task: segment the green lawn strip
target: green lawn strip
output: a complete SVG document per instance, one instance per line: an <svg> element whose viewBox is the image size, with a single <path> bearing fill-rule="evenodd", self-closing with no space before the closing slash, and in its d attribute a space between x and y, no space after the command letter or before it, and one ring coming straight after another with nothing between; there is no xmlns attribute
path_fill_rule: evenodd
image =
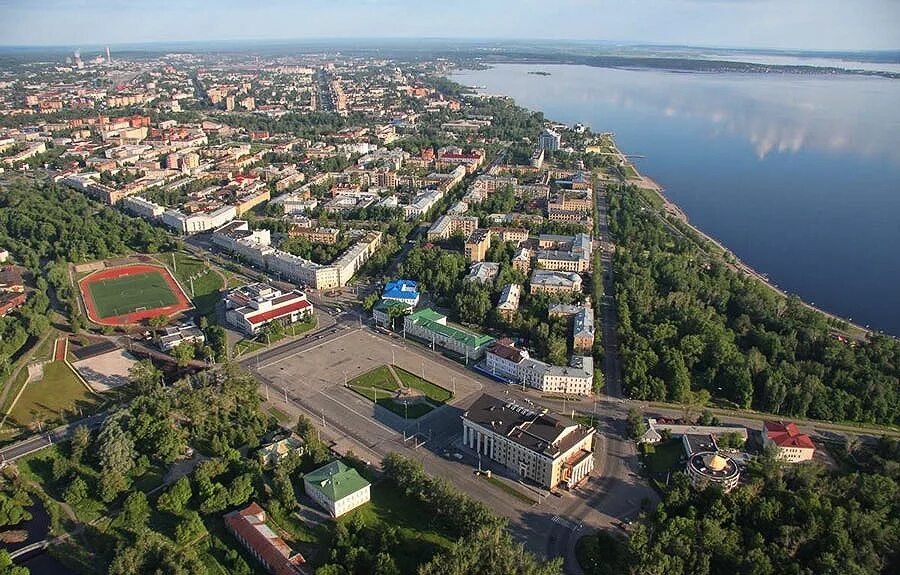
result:
<svg viewBox="0 0 900 575"><path fill-rule="evenodd" d="M663 474L678 468L683 454L683 445L681 440L677 439L670 439L670 440L653 445L653 452L647 454L643 456L644 462L649 472L656 474Z"/></svg>
<svg viewBox="0 0 900 575"><path fill-rule="evenodd" d="M483 473L478 475L489 483L521 501L531 505L537 504L537 502L520 491L503 481L493 476L494 475L489 476Z"/></svg>
<svg viewBox="0 0 900 575"><path fill-rule="evenodd" d="M273 417L281 424L287 424L291 423L293 419L290 415L279 409L275 407L268 407L268 413Z"/></svg>
<svg viewBox="0 0 900 575"><path fill-rule="evenodd" d="M43 379L29 383L12 409L8 422L23 427L39 421L46 425L50 425L81 417L94 411L105 402L89 391L63 361L45 363Z"/></svg>
<svg viewBox="0 0 900 575"><path fill-rule="evenodd" d="M442 404L452 398L452 393L446 389L430 382L414 374L394 365L394 370L405 385L422 392L431 400Z"/></svg>

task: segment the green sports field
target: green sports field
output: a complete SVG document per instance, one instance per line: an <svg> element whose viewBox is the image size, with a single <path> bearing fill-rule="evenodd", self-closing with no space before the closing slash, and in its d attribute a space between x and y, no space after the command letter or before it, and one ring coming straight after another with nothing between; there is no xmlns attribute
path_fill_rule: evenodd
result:
<svg viewBox="0 0 900 575"><path fill-rule="evenodd" d="M143 309L150 309L179 304L179 299L169 286L161 272L157 271L149 271L144 273L100 280L87 284L98 315L100 319L131 313Z"/></svg>

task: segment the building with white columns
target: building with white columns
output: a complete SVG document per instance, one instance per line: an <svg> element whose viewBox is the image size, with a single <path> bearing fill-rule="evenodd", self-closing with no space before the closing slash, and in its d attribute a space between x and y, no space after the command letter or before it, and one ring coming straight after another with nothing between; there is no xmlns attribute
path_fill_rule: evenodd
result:
<svg viewBox="0 0 900 575"><path fill-rule="evenodd" d="M549 490L561 485L572 488L588 477L593 468L594 460L593 447L594 429L577 423L565 417L549 414L546 410L536 411L509 401L484 394L474 402L462 416L463 428L463 442L469 448L516 473L523 479L530 480Z"/></svg>

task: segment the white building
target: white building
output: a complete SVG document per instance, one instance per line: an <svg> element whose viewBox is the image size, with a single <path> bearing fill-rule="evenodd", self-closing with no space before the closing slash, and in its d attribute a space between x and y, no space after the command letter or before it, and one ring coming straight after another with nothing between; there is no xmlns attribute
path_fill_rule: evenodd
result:
<svg viewBox="0 0 900 575"><path fill-rule="evenodd" d="M547 128L539 135L539 146L541 150L556 151L560 149L561 143L561 137L559 133L551 129Z"/></svg>
<svg viewBox="0 0 900 575"><path fill-rule="evenodd" d="M159 219L165 211L166 208L138 196L125 197L121 202L121 208L132 214L146 219L155 220Z"/></svg>
<svg viewBox="0 0 900 575"><path fill-rule="evenodd" d="M370 484L356 470L349 467L340 461L335 461L304 475L304 487L307 494L334 517L338 517L370 501Z"/></svg>
<svg viewBox="0 0 900 575"><path fill-rule="evenodd" d="M226 319L233 325L249 335L257 335L265 325L275 321L291 324L313 316L313 307L304 293L297 290L285 293L267 284L252 284L228 291L225 298L226 312Z"/></svg>
<svg viewBox="0 0 900 575"><path fill-rule="evenodd" d="M537 411L485 394L475 401L462 416L464 445L517 473L522 479L532 481L546 489L553 489L560 485L572 488L588 477L594 466L593 441L595 432L593 428L581 425L567 418L550 414L545 410Z"/></svg>
<svg viewBox="0 0 900 575"><path fill-rule="evenodd" d="M513 383L533 388L548 393L559 393L579 395L589 395L593 393L594 364L591 356L572 355L568 366L555 366L530 357L527 351L516 348L510 340L500 340L491 345L486 351L485 367L487 372Z"/></svg>
<svg viewBox="0 0 900 575"><path fill-rule="evenodd" d="M199 212L191 214L186 214L174 209L166 210L161 217L163 224L180 233L191 234L216 229L231 221L237 217L237 210L235 206L228 205L209 212Z"/></svg>

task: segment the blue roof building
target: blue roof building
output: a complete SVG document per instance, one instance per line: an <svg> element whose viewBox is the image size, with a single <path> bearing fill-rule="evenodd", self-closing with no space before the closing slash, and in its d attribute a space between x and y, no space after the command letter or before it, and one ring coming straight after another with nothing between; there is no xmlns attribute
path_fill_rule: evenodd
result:
<svg viewBox="0 0 900 575"><path fill-rule="evenodd" d="M419 293L417 287L417 282L410 280L400 279L387 283L384 289L382 297L385 300L389 300L398 301L414 307L419 303Z"/></svg>

